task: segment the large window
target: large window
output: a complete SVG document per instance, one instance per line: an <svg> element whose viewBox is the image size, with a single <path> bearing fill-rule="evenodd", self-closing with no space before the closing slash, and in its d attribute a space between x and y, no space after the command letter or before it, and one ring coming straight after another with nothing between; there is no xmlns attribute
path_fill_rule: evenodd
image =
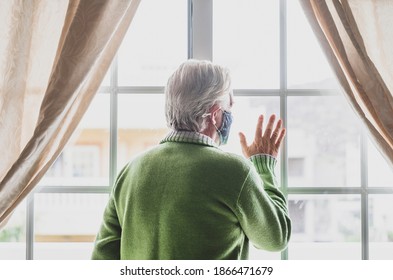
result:
<svg viewBox="0 0 393 280"><path fill-rule="evenodd" d="M287 131L276 172L281 186L288 198L290 213L293 223L292 239L287 249L281 253L258 251L251 246L250 257L254 259L393 259L393 216L389 208L393 197L393 173L369 139L365 130L346 101L312 32L297 0L207 0L203 1L167 0L143 0L126 37L92 104L66 148L32 194L15 210L6 227L0 231L0 259L89 259L93 243L111 187L119 170L135 155L159 142L167 133L164 112L164 86L169 75L180 63L190 57L209 59L231 68L235 96L234 121L231 138L224 150L241 154L237 131L241 130L252 137L258 115L275 113L283 119Z"/></svg>

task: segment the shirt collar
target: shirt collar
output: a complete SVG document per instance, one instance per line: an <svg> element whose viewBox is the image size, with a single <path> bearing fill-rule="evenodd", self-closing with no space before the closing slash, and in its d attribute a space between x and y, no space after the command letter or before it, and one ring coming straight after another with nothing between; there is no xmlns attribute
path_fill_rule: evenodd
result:
<svg viewBox="0 0 393 280"><path fill-rule="evenodd" d="M161 144L167 142L175 142L190 143L204 145L214 147L218 147L218 146L213 140L213 139L203 134L197 132L191 131L172 131L159 143Z"/></svg>

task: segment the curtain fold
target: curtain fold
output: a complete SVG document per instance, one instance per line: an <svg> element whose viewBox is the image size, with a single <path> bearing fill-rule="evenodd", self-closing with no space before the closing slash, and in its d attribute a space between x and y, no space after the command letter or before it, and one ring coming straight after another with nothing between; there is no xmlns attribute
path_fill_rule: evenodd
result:
<svg viewBox="0 0 393 280"><path fill-rule="evenodd" d="M2 1L0 5L0 15L4 23L0 29L0 35L3 41L0 45L0 73L4 78L0 82L0 147L9 147L2 153L5 160L0 165L0 224L27 195L36 185L61 152L84 114L98 89L131 22L141 0L82 0L58 1L44 0L31 1L15 0L13 1Z"/></svg>
<svg viewBox="0 0 393 280"><path fill-rule="evenodd" d="M338 79L349 102L368 129L373 140L393 169L393 68L393 33L391 29L393 22L393 2L388 0L360 0L299 0L315 34L321 45Z"/></svg>

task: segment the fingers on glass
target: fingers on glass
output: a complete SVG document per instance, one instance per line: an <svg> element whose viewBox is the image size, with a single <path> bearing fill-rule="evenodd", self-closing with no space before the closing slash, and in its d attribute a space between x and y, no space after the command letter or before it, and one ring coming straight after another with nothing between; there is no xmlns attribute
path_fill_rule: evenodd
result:
<svg viewBox="0 0 393 280"><path fill-rule="evenodd" d="M258 119L257 125L256 128L255 136L255 140L261 139L262 137L263 126L264 116L262 115L260 115Z"/></svg>
<svg viewBox="0 0 393 280"><path fill-rule="evenodd" d="M265 137L266 135L269 139L271 137L274 123L275 121L276 116L273 113L269 119L266 130L264 134Z"/></svg>
<svg viewBox="0 0 393 280"><path fill-rule="evenodd" d="M239 132L240 141L242 148L246 147L247 145L247 141L245 135L241 132Z"/></svg>
<svg viewBox="0 0 393 280"><path fill-rule="evenodd" d="M266 128L266 129L263 133L263 126L264 116L262 115L259 116L256 128L255 137L255 142L258 143L263 140L268 142L273 147L277 150L278 150L284 137L285 137L286 131L286 130L287 129L283 128L283 123L281 119L278 120L276 124L275 125L276 119L276 115L275 114L271 115L268 121Z"/></svg>
<svg viewBox="0 0 393 280"><path fill-rule="evenodd" d="M276 143L277 150L278 150L284 137L286 133L286 129L284 127L281 131L277 140Z"/></svg>
<svg viewBox="0 0 393 280"><path fill-rule="evenodd" d="M272 138L273 142L277 142L276 141L279 136L281 132L282 124L282 120L280 119L277 123L272 135L271 140Z"/></svg>

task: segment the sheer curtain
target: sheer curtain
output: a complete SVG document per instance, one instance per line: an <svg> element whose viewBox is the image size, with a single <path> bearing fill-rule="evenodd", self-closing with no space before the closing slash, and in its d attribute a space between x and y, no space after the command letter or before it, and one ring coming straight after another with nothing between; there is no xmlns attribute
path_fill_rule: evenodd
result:
<svg viewBox="0 0 393 280"><path fill-rule="evenodd" d="M0 163L0 225L35 186L61 152L92 100L130 24L139 4L140 0L39 0L33 1L12 0L0 2L0 146L2 150L2 159Z"/></svg>
<svg viewBox="0 0 393 280"><path fill-rule="evenodd" d="M393 32L392 28L393 22L393 1L387 0L323 0L299 0L312 27L329 61L339 80L350 103L366 125L375 142L389 163L393 168L393 51Z"/></svg>

